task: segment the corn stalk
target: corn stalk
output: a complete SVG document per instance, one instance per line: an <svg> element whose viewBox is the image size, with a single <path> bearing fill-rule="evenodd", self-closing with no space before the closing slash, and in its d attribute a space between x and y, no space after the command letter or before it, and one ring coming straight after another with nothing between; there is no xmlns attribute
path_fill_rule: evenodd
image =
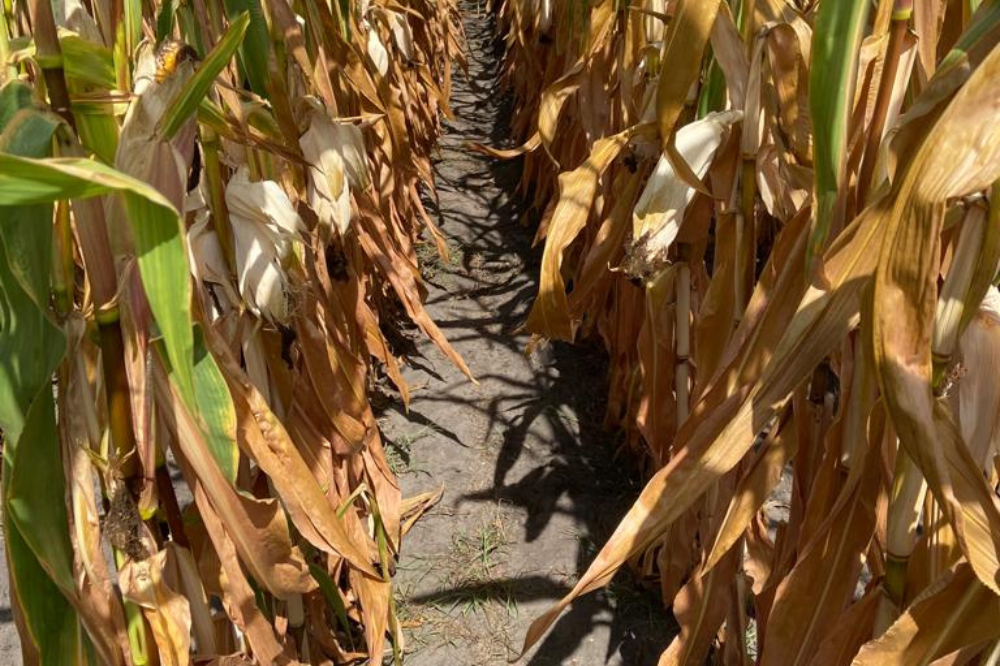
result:
<svg viewBox="0 0 1000 666"><path fill-rule="evenodd" d="M538 337L573 341L597 336L611 356L607 423L624 431L630 450L648 464L648 485L572 591L530 626L523 649L531 649L571 601L608 583L628 563L654 579L682 629L659 663L871 664L990 659L1000 634L1000 505L997 501L996 277L998 268L996 183L1000 175L1000 134L994 121L1000 108L1000 3L952 4L900 1L819 3L616 0L556 3L504 0L493 3L507 48L503 76L517 103L511 130L524 143L514 150L479 149L500 158L523 158L522 192L538 214L544 250L539 292L526 326ZM791 486L788 509L775 512L767 501L782 480ZM746 641L751 619L755 644Z"/></svg>
<svg viewBox="0 0 1000 666"><path fill-rule="evenodd" d="M26 662L48 664L311 663L381 661L387 637L399 662L403 648L391 583L404 529L432 498L404 502L386 458L367 392L380 371L406 402L408 394L391 334L403 312L465 372L469 370L423 309L415 245L428 241L446 247L420 199L434 188L429 156L448 110L452 69L465 56L457 6L450 1L302 3L245 1L143 2L6 2L0 27L0 361L4 533L14 609Z"/></svg>

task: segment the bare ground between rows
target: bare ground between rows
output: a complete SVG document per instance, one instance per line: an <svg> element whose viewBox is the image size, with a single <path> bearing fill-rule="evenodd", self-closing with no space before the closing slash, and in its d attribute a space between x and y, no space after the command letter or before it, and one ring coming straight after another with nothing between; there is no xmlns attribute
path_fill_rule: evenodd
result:
<svg viewBox="0 0 1000 666"><path fill-rule="evenodd" d="M614 456L614 437L601 429L606 373L602 356L594 351L555 343L526 356L527 335L519 332L535 293L541 248L531 249L533 229L521 225L516 185L521 164L497 162L467 151L467 141L504 145L511 105L495 91L498 51L488 17L471 4L465 5L470 65L469 78L457 75L452 106L457 118L448 124L435 169L439 199L436 212L453 251L450 262L439 260L429 244L421 253L429 294L426 308L481 382L473 386L430 344L420 339L406 376L414 391L408 415L397 402L389 406L380 418L405 497L444 485L444 499L405 537L396 578L398 607L407 634L406 666L503 664L518 651L529 623L571 588L640 489L630 465ZM607 589L577 601L525 662L534 666L621 664L654 664L675 630L659 599L622 576Z"/></svg>

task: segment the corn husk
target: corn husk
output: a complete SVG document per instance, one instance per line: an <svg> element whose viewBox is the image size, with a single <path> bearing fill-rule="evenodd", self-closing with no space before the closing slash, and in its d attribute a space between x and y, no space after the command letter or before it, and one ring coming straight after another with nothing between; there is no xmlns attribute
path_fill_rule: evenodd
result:
<svg viewBox="0 0 1000 666"><path fill-rule="evenodd" d="M697 192L677 174L665 152L659 160L635 206L633 213L633 236L637 245L641 245L642 258L650 264L662 264L679 231L685 210ZM679 154L688 164L694 174L701 178L706 174L718 149L725 139L730 128L742 119L742 111L713 112L703 119L686 125L677 132L676 145Z"/></svg>
<svg viewBox="0 0 1000 666"><path fill-rule="evenodd" d="M250 182L248 168L242 167L233 177L226 188L225 197L233 227L239 291L250 311L270 321L287 323L291 314L289 278L286 267L300 234L305 231L304 224L281 187L274 181Z"/></svg>
<svg viewBox="0 0 1000 666"><path fill-rule="evenodd" d="M360 129L352 124L334 122L322 108L314 107L309 116L309 127L299 140L304 157L309 164L308 202L324 228L334 229L342 236L348 232L351 219L351 187L366 189L370 183L366 160L363 136Z"/></svg>

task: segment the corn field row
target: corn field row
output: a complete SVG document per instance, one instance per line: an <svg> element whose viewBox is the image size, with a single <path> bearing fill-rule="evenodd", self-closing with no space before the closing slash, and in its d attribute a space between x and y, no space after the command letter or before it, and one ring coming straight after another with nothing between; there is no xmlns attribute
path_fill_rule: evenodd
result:
<svg viewBox="0 0 1000 666"><path fill-rule="evenodd" d="M452 0L341 0L334 2L71 0L5 1L0 20L0 422L3 439L3 522L13 607L26 664L342 664L381 660L388 635L397 663L404 648L390 583L402 537L435 497L401 498L367 397L371 384L383 377L408 401L393 340L401 321L411 320L468 374L468 369L424 311L415 247L424 231L448 252L419 195L434 188L429 157L448 107L453 67L464 62L460 15ZM177 499L182 486L194 496L192 502Z"/></svg>
<svg viewBox="0 0 1000 666"><path fill-rule="evenodd" d="M1000 403L1000 294L994 286L1000 261L1000 3L996 0L495 0L519 148L473 147L501 159L523 159L521 193L541 217L535 241L543 247L539 292L525 326L541 340L600 339L611 361L605 426L622 431L624 448L644 461L650 479L637 501L570 593L530 627L523 649L530 650L573 600L606 584L626 565L657 590L681 627L659 664L1000 663L1000 509L996 444ZM434 192L430 155L448 115L453 68L465 62L459 8L453 0L166 0L6 0L0 18L0 425L3 435L3 524L13 609L26 662L46 664L348 664L404 655L391 581L402 538L436 496L400 497L367 396L376 382L390 382L406 404L398 326L410 320L471 378L469 370L425 312L416 246L428 237L445 259L449 249L420 195ZM792 488L786 518L772 522L765 507L783 480Z"/></svg>
<svg viewBox="0 0 1000 666"><path fill-rule="evenodd" d="M523 144L515 150L478 149L501 158L524 157L522 191L542 217L535 241L544 245L540 289L526 326L538 337L571 341L592 336L602 341L611 360L606 424L624 431L625 447L645 460L651 477L641 495L571 592L531 626L523 647L531 648L572 600L605 585L626 564L657 588L681 627L659 664L996 664L1000 658L1000 509L997 494L1000 332L998 181L1000 167L1000 3L909 0L594 0L590 2L496 1L507 52L503 75L518 104L512 128ZM764 507L784 475L792 484L786 519L769 524Z"/></svg>

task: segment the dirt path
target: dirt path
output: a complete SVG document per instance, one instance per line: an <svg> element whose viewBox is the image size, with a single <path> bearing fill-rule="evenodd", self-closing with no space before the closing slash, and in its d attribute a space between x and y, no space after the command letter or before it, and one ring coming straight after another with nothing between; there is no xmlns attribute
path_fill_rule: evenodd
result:
<svg viewBox="0 0 1000 666"><path fill-rule="evenodd" d="M533 230L520 226L515 187L519 163L497 163L464 150L468 140L503 145L510 108L493 92L498 56L492 37L492 22L470 2L465 9L470 51L470 77L456 77L453 105L457 118L443 139L436 169L442 226L456 250L449 266L430 257L424 270L430 290L427 308L480 380L478 388L464 379L433 346L422 340L407 379L415 389L409 415L396 404L381 420L405 496L444 485L444 500L406 536L396 581L400 613L408 631L407 666L452 666L502 664L518 649L528 624L572 586L639 488L612 458L612 438L601 430L604 370L598 354L556 344L528 357L523 353L529 337L514 332L525 318L535 291L540 251L529 248ZM671 631L655 598L624 582L576 603L526 663L536 666L655 663Z"/></svg>

